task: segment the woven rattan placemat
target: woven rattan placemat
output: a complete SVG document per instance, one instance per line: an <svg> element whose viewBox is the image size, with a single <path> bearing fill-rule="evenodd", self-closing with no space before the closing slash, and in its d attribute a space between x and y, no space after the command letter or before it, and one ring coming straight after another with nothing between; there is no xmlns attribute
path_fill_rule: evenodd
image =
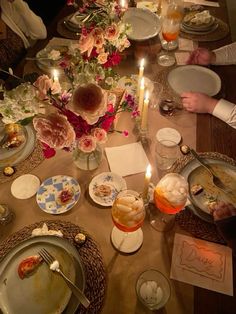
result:
<svg viewBox="0 0 236 314"><path fill-rule="evenodd" d="M189 209L190 208L185 208L185 210L183 210L175 216L175 219L179 226L194 236L194 237L203 239L208 241L213 242L224 244L226 243L219 233L215 225L204 221L201 219L195 216Z"/></svg>
<svg viewBox="0 0 236 314"><path fill-rule="evenodd" d="M3 183L10 181L15 179L21 175L28 173L40 164L45 158L43 154L43 152L41 144L38 140L33 151L26 159L15 166L14 165L15 171L15 173L11 176L5 176L3 173L2 169L1 168L0 175L0 184Z"/></svg>
<svg viewBox="0 0 236 314"><path fill-rule="evenodd" d="M180 37L181 37L193 40L195 41L204 42L216 41L221 39L227 36L229 32L229 27L226 23L221 20L216 18L216 22L218 23L218 27L213 31L211 33L205 34L192 34L186 33L182 31L180 33Z"/></svg>
<svg viewBox="0 0 236 314"><path fill-rule="evenodd" d="M29 226L25 227L17 232L8 237L6 240L1 243L0 248L0 259L5 255L15 246L21 242L31 237L32 230L43 226L43 223L46 223L49 229L59 230L63 233L63 237L71 242L76 248L79 252L80 257L83 264L86 277L86 281L85 294L91 302L90 306L87 310L82 306L80 305L76 313L83 314L95 314L100 312L103 304L106 288L106 275L103 261L102 256L95 241L91 237L88 233L78 226L72 223L64 221L54 220L48 220L46 221L38 222ZM86 236L86 242L81 246L76 244L74 240L75 235L80 232L84 233Z"/></svg>
<svg viewBox="0 0 236 314"><path fill-rule="evenodd" d="M187 208L176 215L176 222L184 229L194 236L209 241L220 243L226 243L222 237L219 233L215 225L216 224L206 222L198 217L192 212L190 208L191 207ZM225 155L215 152L206 152L204 153L198 153L202 158L209 159L213 159L223 161L228 163L236 167L236 161L229 157ZM170 172L180 172L190 161L194 159L194 156L188 155L177 160L170 170Z"/></svg>

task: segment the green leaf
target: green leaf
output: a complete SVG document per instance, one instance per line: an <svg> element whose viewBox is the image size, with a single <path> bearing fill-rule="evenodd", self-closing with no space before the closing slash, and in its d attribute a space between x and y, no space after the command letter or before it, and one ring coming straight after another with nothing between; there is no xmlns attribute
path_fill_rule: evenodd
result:
<svg viewBox="0 0 236 314"><path fill-rule="evenodd" d="M32 117L28 117L24 119L19 121L20 124L24 126L27 125L32 122L33 118L33 115Z"/></svg>

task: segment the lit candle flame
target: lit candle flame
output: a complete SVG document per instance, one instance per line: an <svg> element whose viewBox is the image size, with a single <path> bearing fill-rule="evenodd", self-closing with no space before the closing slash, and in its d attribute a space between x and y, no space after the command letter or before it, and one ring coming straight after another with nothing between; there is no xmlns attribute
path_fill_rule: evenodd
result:
<svg viewBox="0 0 236 314"><path fill-rule="evenodd" d="M140 62L140 67L143 68L144 66L145 61L143 57Z"/></svg>
<svg viewBox="0 0 236 314"><path fill-rule="evenodd" d="M54 69L53 72L53 80L54 82L58 82L59 80L58 70Z"/></svg>
<svg viewBox="0 0 236 314"><path fill-rule="evenodd" d="M151 178L152 173L151 172L151 165L149 164L146 169L146 178Z"/></svg>

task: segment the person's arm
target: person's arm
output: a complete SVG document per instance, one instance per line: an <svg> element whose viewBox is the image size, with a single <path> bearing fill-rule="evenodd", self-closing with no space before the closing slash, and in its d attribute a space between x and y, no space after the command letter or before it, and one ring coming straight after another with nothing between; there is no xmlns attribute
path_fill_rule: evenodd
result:
<svg viewBox="0 0 236 314"><path fill-rule="evenodd" d="M202 93L186 92L185 92L181 94L181 95L183 107L187 110L191 112L202 113L209 113L222 120L231 126L231 127L236 128L236 105L230 102L223 99L222 99L218 101L218 100L207 95Z"/></svg>
<svg viewBox="0 0 236 314"><path fill-rule="evenodd" d="M225 65L236 64L236 42L235 42L231 44L211 51L205 48L200 47L196 49L192 52L191 53L187 61L187 64L192 64L207 65L211 64L216 65Z"/></svg>
<svg viewBox="0 0 236 314"><path fill-rule="evenodd" d="M15 23L21 30L25 35L27 37L34 40L39 39L43 39L47 37L47 31L45 26L41 18L35 14L34 13L29 7L27 3L22 0L14 0L12 3L7 0L3 1L1 1L1 5L3 5L3 11L10 16L9 17L13 19Z"/></svg>
<svg viewBox="0 0 236 314"><path fill-rule="evenodd" d="M215 54L215 58L216 59L212 60L211 64L218 65L225 65L236 64L236 42L233 43L214 50L213 49L213 53Z"/></svg>
<svg viewBox="0 0 236 314"><path fill-rule="evenodd" d="M222 99L220 99L217 103L212 112L212 115L222 120L231 126L231 127L236 128L236 105L226 100Z"/></svg>

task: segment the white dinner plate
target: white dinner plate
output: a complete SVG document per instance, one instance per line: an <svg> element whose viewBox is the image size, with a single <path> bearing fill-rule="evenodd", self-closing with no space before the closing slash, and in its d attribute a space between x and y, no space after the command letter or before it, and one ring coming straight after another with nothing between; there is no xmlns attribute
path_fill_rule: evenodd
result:
<svg viewBox="0 0 236 314"><path fill-rule="evenodd" d="M78 182L72 177L64 175L59 175L57 176L51 177L45 180L41 185L38 191L36 196L36 200L40 208L44 211L51 214L60 214L64 213L68 211L78 202L81 192L80 186ZM59 193L64 189L68 189L72 190L74 194L72 198L69 202L65 204L59 204L58 199Z"/></svg>
<svg viewBox="0 0 236 314"><path fill-rule="evenodd" d="M155 14L150 11L145 9L135 8L129 8L125 13L122 21L131 25L131 31L128 35L128 38L135 41L141 41L149 39L154 37L157 36L160 31L161 27L161 25L159 17Z"/></svg>
<svg viewBox="0 0 236 314"><path fill-rule="evenodd" d="M18 265L24 259L30 256L37 254L40 249L45 248L58 260L65 274L82 290L84 290L85 282L85 277L83 267L77 250L65 239L54 236L41 236L39 237L33 237L26 240L15 246L0 262L0 308L4 314L17 314L21 313L28 314L40 314L45 313L56 314L60 313L73 314L78 306L78 301L71 293L66 284L61 277L51 271L45 263L42 263L31 275L24 279L20 279L18 272Z"/></svg>
<svg viewBox="0 0 236 314"><path fill-rule="evenodd" d="M100 174L93 178L89 185L89 194L93 201L98 204L104 206L112 206L117 194L122 190L128 189L127 188L126 181L122 177L115 173L111 172L105 172ZM106 185L110 187L111 191L110 195L106 196L100 196L96 195L96 188L100 185Z"/></svg>
<svg viewBox="0 0 236 314"><path fill-rule="evenodd" d="M9 166L14 166L23 161L31 154L34 149L36 142L36 135L34 130L32 124L30 124L24 127L26 136L26 140L21 149L19 150L18 148L14 149L0 149L0 168L2 168L11 165Z"/></svg>
<svg viewBox="0 0 236 314"><path fill-rule="evenodd" d="M178 94L185 92L199 92L204 93L210 96L214 96L220 91L221 87L221 80L219 76L213 71L205 67L194 65L186 65L177 67L171 71L168 75L168 82L171 88Z"/></svg>

